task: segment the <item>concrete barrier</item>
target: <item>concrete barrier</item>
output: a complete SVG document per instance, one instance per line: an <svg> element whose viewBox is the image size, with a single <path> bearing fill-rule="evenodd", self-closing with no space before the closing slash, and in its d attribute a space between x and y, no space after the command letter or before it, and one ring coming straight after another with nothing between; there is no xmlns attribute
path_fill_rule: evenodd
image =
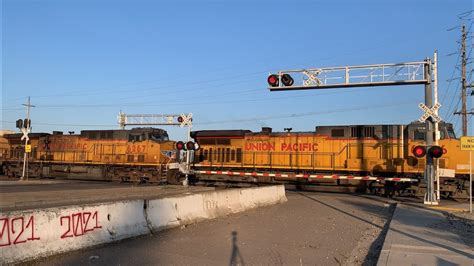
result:
<svg viewBox="0 0 474 266"><path fill-rule="evenodd" d="M31 210L4 212L0 212L0 264L28 261L34 259L120 240L131 237L147 234L151 232L192 223L199 221L223 216L258 207L281 203L286 201L284 186L271 186L254 188L222 190L160 199L124 201L99 204L93 204L69 207L50 208L39 210Z"/></svg>

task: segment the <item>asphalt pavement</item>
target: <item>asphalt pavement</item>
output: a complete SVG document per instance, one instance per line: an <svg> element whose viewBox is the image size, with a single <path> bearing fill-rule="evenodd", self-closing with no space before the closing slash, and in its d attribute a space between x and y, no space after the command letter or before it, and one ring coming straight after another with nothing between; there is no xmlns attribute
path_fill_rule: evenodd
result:
<svg viewBox="0 0 474 266"><path fill-rule="evenodd" d="M88 264L107 265L240 265L246 264L273 265L332 265L375 264L383 244L384 234L388 228L387 220L391 217L394 208L386 200L371 196L308 192L295 192L287 191L288 202L270 207L258 208L247 212L198 223L182 228L156 232L152 235L127 240L94 248L72 252L32 262L36 265L84 265Z"/></svg>

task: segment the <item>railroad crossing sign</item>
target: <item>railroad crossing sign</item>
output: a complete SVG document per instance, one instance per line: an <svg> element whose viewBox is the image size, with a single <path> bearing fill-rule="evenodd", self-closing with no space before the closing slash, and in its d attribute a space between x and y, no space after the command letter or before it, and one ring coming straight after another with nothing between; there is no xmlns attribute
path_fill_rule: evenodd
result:
<svg viewBox="0 0 474 266"><path fill-rule="evenodd" d="M23 135L21 138L21 140L22 142L25 138L27 142L28 140L29 142L29 139L28 134L30 130L25 128L21 128L21 133L22 131Z"/></svg>
<svg viewBox="0 0 474 266"><path fill-rule="evenodd" d="M186 115L182 113L180 117L182 118L181 121L182 119L180 126L180 127L189 126L187 127L192 127L192 113L190 113L187 115Z"/></svg>
<svg viewBox="0 0 474 266"><path fill-rule="evenodd" d="M461 139L461 150L466 150L473 151L474 149L474 136L462 136Z"/></svg>
<svg viewBox="0 0 474 266"><path fill-rule="evenodd" d="M421 117L419 120L420 122L424 122L430 117L432 117L435 122L439 122L442 120L435 112L442 106L438 103L437 103L433 106L430 108L428 108L425 104L421 103L419 104L419 108L423 110L425 112Z"/></svg>

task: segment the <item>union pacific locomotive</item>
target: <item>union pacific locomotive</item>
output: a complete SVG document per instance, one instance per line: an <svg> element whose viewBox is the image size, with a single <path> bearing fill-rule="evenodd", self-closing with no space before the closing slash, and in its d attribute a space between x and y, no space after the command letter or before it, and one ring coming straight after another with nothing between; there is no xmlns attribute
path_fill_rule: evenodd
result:
<svg viewBox="0 0 474 266"><path fill-rule="evenodd" d="M195 154L194 172L197 179L202 181L213 182L225 181L266 183L285 182L295 182L299 184L333 184L343 186L353 186L375 190L386 189L388 185L391 190L411 190L417 193L424 193L423 187L418 181L422 180L425 166L425 158L416 158L413 153L413 147L425 144L425 135L424 124L415 122L408 125L365 125L343 126L318 126L313 132L272 132L272 128L262 128L262 132L252 132L248 130L211 130L195 131L190 134L201 147ZM443 149L443 156L439 159L441 192L443 196L460 198L467 197L469 166L468 152L460 151L460 141L456 138L451 124L441 122L439 146Z"/></svg>
<svg viewBox="0 0 474 266"><path fill-rule="evenodd" d="M30 142L32 148L28 158L28 177L61 177L71 179L136 181L159 181L166 176L167 165L173 157L174 151L174 141L170 141L167 132L161 129L151 128L136 128L129 130L83 130L78 135L71 131L69 135L65 135L61 132L45 133L35 133L29 134ZM4 174L11 177L16 177L22 175L23 156L25 148L20 134L7 134L3 137L9 142L9 150L2 159L2 166Z"/></svg>
<svg viewBox="0 0 474 266"><path fill-rule="evenodd" d="M414 146L423 146L425 142L424 123L412 123L408 125L317 126L312 132L272 132L272 128L263 128L261 132L252 132L248 130L210 130L192 131L191 135L200 147L194 154L191 169L186 168L181 152L176 150L176 141L170 141L166 130L154 128L136 128L129 130L84 130L77 134L65 135L61 132L29 134L32 149L28 157L28 176L33 177L59 177L63 178L111 181L158 182L179 183L187 172L191 180L208 184L220 182L246 184L293 183L299 186L316 185L347 187L386 193L403 190L420 194L424 194L423 175L426 161L424 157L418 158L413 153ZM440 190L445 197L468 198L469 153L460 150L460 141L456 138L451 124L440 123L440 146L444 152L439 160ZM8 144L2 153L1 161L4 174L11 177L21 176L23 156L25 148L20 134L5 134L4 139Z"/></svg>

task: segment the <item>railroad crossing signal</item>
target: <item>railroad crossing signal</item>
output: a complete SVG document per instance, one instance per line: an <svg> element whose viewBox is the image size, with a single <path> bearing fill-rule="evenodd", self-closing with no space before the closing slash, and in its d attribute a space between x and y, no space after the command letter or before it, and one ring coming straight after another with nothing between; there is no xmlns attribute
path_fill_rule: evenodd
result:
<svg viewBox="0 0 474 266"><path fill-rule="evenodd" d="M192 127L192 113L190 113L187 115L186 115L182 113L178 118L178 122L180 122L180 127L189 126L187 127Z"/></svg>
<svg viewBox="0 0 474 266"><path fill-rule="evenodd" d="M420 122L424 122L430 117L432 117L435 122L439 122L442 120L435 112L442 106L438 103L437 103L433 106L430 108L428 108L425 104L421 103L419 104L419 108L423 110L425 112L421 117L419 120Z"/></svg>

